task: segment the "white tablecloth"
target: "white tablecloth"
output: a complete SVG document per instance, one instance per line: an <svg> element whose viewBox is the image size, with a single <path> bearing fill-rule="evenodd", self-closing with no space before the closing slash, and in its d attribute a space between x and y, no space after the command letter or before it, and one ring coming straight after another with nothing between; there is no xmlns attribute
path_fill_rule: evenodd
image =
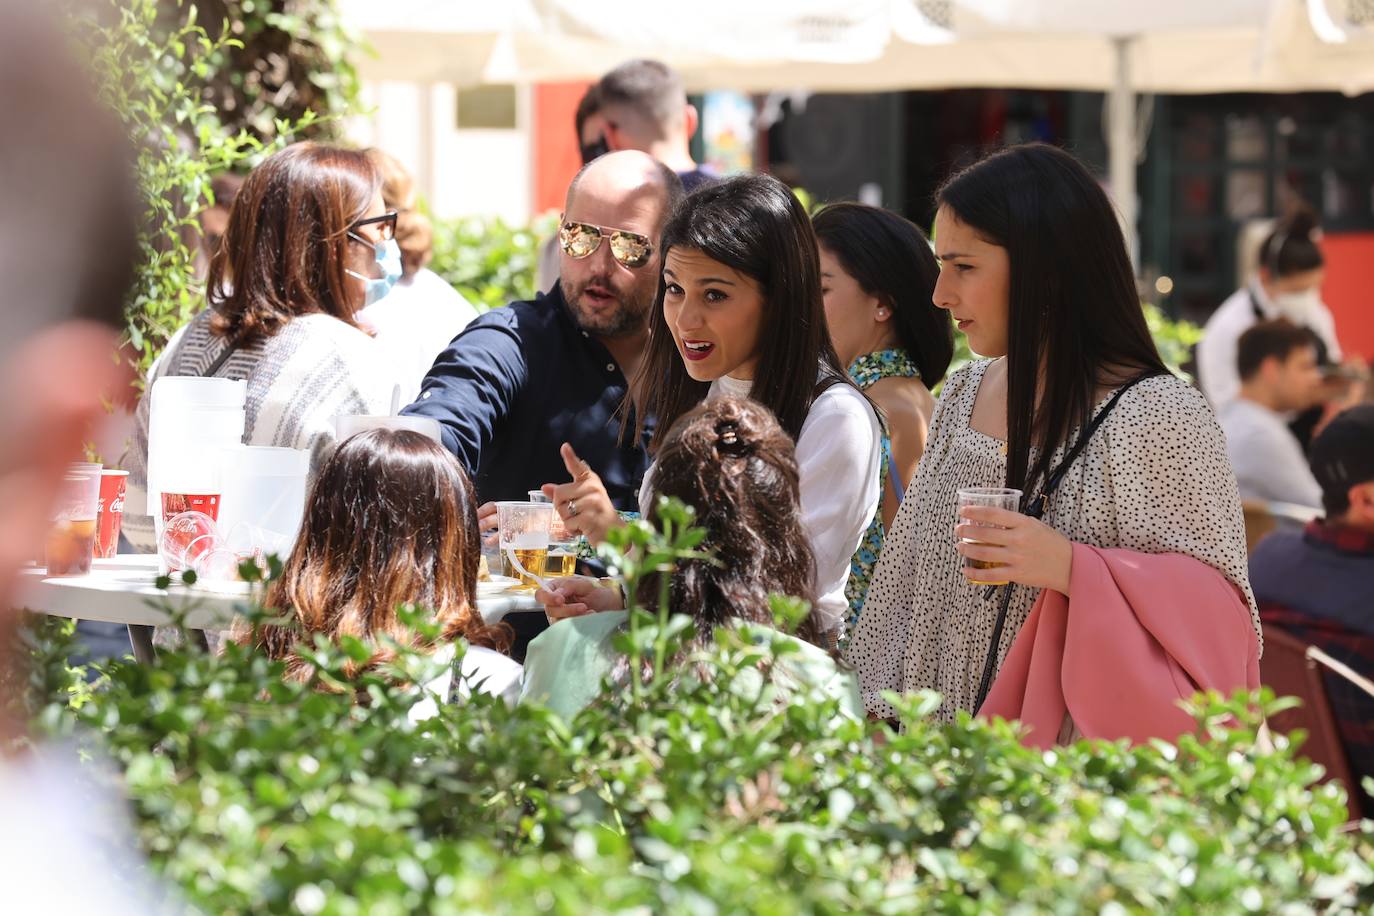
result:
<svg viewBox="0 0 1374 916"><path fill-rule="evenodd" d="M226 629L234 616L251 598L246 582L230 585L224 590L183 586L177 581L165 592L153 586L158 574L158 558L154 555L121 555L111 559L94 561L90 575L70 577L48 577L43 567L24 569L16 591L14 606L34 612L77 619L139 625L167 625L183 614L183 624L195 629ZM529 592L503 592L478 596L478 609L485 621L492 624L511 613L543 610Z"/></svg>

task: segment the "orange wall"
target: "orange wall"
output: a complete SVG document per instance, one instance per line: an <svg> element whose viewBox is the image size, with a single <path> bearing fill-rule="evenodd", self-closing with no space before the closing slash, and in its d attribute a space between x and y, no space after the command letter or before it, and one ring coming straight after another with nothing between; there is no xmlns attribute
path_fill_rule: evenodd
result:
<svg viewBox="0 0 1374 916"><path fill-rule="evenodd" d="M575 118L577 106L591 82L539 83L533 89L533 141L534 186L532 201L534 214L562 209L568 184L581 166L581 157L575 133Z"/></svg>
<svg viewBox="0 0 1374 916"><path fill-rule="evenodd" d="M1322 238L1321 246L1327 262L1327 276L1323 289L1323 298L1332 311L1342 349L1348 354L1358 354L1374 362L1374 232L1343 233L1328 233Z"/></svg>

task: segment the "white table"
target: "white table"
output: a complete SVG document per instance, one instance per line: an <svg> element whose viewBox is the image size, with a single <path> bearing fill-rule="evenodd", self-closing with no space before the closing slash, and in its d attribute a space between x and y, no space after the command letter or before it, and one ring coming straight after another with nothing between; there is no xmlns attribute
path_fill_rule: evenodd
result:
<svg viewBox="0 0 1374 916"><path fill-rule="evenodd" d="M151 627L174 624L178 616L189 629L226 630L235 614L244 610L251 597L247 583L221 590L198 586L186 587L176 579L167 591L155 587L159 563L156 555L121 555L114 558L94 561L90 575L50 578L42 566L23 569L13 605L32 612L70 618L128 625L136 658L145 662L152 659ZM478 596L478 610L487 623L497 623L509 614L543 610L530 592L503 592Z"/></svg>

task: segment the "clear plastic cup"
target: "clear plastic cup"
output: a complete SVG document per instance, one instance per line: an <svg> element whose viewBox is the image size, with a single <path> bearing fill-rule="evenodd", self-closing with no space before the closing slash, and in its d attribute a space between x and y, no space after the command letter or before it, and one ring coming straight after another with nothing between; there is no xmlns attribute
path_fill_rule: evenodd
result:
<svg viewBox="0 0 1374 916"><path fill-rule="evenodd" d="M50 530L45 547L45 562L49 576L65 576L84 575L90 572L95 549L100 483L100 465L85 465L71 467L63 479L53 511L53 526Z"/></svg>
<svg viewBox="0 0 1374 916"><path fill-rule="evenodd" d="M958 508L956 513L957 523L998 530L1006 530L998 526L971 522L964 519L961 510L967 506L999 508L1019 513L1023 491L1012 488L963 488L958 491ZM999 576L995 571L1002 565L994 562L965 558L965 567L980 571L970 581L977 585L1007 585L1008 580ZM966 544L995 544L995 541L985 541L969 538L960 538Z"/></svg>
<svg viewBox="0 0 1374 916"><path fill-rule="evenodd" d="M554 515L552 502L498 502L498 540L501 551L503 575L521 580L520 589L532 590L540 585L536 578L544 574L550 542L550 529Z"/></svg>
<svg viewBox="0 0 1374 916"><path fill-rule="evenodd" d="M548 578L571 576L576 572L576 563L582 537L568 531L565 523L555 509L553 515L550 530L550 542L543 574ZM528 490L531 502L552 504L551 499L540 490Z"/></svg>

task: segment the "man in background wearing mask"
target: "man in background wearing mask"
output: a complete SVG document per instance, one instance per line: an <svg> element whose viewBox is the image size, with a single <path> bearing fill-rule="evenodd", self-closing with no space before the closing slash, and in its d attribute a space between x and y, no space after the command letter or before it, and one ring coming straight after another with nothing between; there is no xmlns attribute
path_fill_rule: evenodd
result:
<svg viewBox="0 0 1374 916"><path fill-rule="evenodd" d="M604 75L586 91L575 113L575 126L581 157L584 164L608 152L623 150L638 150L649 154L677 173L686 193L719 178L714 172L696 162L690 153L690 143L699 126L699 113L688 101L681 78L669 66L653 60L633 60L622 64ZM549 290L558 278L557 238L545 243L538 266L538 289Z"/></svg>
<svg viewBox="0 0 1374 916"><path fill-rule="evenodd" d="M0 273L6 280L0 299L0 433L0 665L20 664L11 604L17 573L50 527L51 509L68 462L80 460L82 444L105 413L102 401L128 379L113 358L123 324L122 308L136 254L134 228L138 207L122 129L96 103L78 62L69 56L44 4L0 0L0 114L8 124L24 126L0 135ZM147 913L159 910L140 883L136 849L112 800L96 790L73 748L36 746L21 740L26 723L9 718L12 698L0 696L0 887L7 913Z"/></svg>

